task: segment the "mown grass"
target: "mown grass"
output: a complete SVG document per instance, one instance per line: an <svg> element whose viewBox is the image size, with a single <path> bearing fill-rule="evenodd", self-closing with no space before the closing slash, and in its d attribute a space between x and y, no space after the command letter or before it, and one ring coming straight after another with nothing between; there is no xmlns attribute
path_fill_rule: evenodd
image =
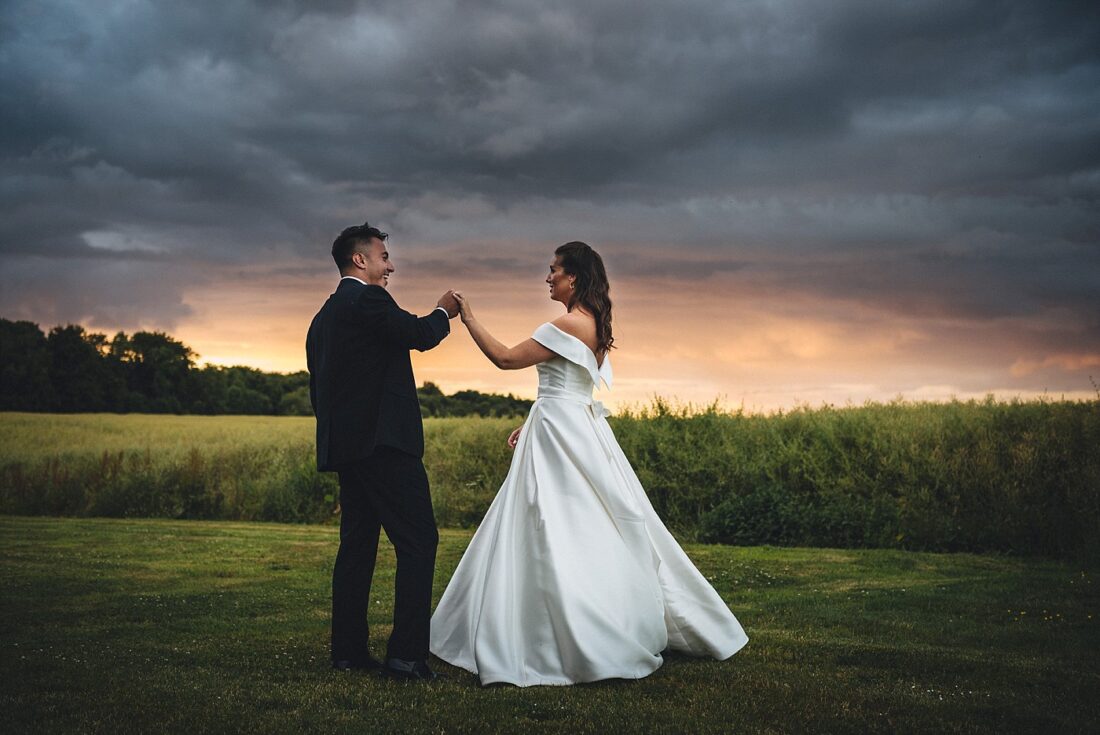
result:
<svg viewBox="0 0 1100 735"><path fill-rule="evenodd" d="M0 517L0 631L0 726L6 732L445 732L651 733L914 732L954 733L1095 732L1100 728L1100 662L1100 600L1093 570L1062 562L897 551L685 545L686 549L738 616L751 638L747 647L725 663L674 656L652 676L636 682L613 681L566 688L480 687L473 676L437 662L450 678L437 686L410 686L362 674L338 674L328 668L329 575L338 535L332 527L221 522ZM394 571L391 549L383 543L370 614L374 646L381 650L389 631ZM443 531L435 589L437 600L468 542L469 531Z"/></svg>
<svg viewBox="0 0 1100 735"><path fill-rule="evenodd" d="M770 415L675 408L659 400L646 409L611 418L613 430L660 516L686 539L746 545L764 544L949 551L999 551L1100 563L1100 401L893 403L840 408L828 406ZM0 414L0 513L16 514L324 522L331 519L337 491L335 475L315 472L312 419L291 417ZM438 522L447 527L471 527L479 522L505 476L511 455L503 440L518 420L475 418L427 419L425 456Z"/></svg>

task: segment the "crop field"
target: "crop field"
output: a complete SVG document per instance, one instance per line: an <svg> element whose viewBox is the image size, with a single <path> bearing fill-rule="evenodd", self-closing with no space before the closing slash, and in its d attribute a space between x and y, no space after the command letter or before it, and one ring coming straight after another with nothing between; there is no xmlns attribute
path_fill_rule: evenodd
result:
<svg viewBox="0 0 1100 735"><path fill-rule="evenodd" d="M612 427L659 514L682 539L733 544L997 552L1097 562L1100 549L1100 402L1013 402L893 403L841 408L825 407L762 415L679 409L660 401L643 410L611 418ZM313 419L303 417L0 413L0 513L23 515L142 517L332 523L339 498L335 475L316 473L313 456ZM504 441L517 420L473 417L426 419L426 460L439 525L464 529L477 525L506 474L511 454Z"/></svg>

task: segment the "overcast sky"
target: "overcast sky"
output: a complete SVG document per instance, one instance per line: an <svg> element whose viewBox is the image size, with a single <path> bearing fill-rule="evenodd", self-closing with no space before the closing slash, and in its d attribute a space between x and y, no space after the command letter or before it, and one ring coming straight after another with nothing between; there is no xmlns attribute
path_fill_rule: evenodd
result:
<svg viewBox="0 0 1100 735"><path fill-rule="evenodd" d="M540 281L556 245L582 238L604 254L613 281L620 403L656 393L769 408L808 402L983 395L1096 395L1088 376L1100 381L1100 4L1093 2L593 2L141 2L5 0L0 15L0 316L42 324L76 322L98 331L161 329L183 338L208 361L301 370L303 331L335 281L328 250L339 229L368 219L389 232L397 269L391 290L406 308L425 313L445 287L461 287L504 341L518 341L555 312ZM444 348L417 358L418 377L455 390L466 386L533 393L534 376L497 373L478 357L458 323Z"/></svg>

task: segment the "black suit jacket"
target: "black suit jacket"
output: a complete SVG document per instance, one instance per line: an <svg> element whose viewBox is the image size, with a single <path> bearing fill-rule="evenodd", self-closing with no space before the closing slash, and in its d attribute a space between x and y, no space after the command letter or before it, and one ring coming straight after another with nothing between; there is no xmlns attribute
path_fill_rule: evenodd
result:
<svg viewBox="0 0 1100 735"><path fill-rule="evenodd" d="M436 346L449 332L448 315L437 309L423 318L402 310L384 288L344 278L313 319L306 340L307 363L310 376L310 398L316 418L317 465L320 471L331 471L370 456L378 445L390 446L420 458L423 454L423 427L410 358L410 349L424 351Z"/></svg>

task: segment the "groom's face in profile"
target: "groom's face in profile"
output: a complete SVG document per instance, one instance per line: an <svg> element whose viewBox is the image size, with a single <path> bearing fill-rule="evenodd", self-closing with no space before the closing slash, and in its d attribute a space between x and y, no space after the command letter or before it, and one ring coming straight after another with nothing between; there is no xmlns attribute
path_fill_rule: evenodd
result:
<svg viewBox="0 0 1100 735"><path fill-rule="evenodd" d="M388 284L388 276L396 270L390 260L386 244L377 238L372 238L365 244L357 245L353 261L362 273L361 277L366 283L386 288Z"/></svg>

